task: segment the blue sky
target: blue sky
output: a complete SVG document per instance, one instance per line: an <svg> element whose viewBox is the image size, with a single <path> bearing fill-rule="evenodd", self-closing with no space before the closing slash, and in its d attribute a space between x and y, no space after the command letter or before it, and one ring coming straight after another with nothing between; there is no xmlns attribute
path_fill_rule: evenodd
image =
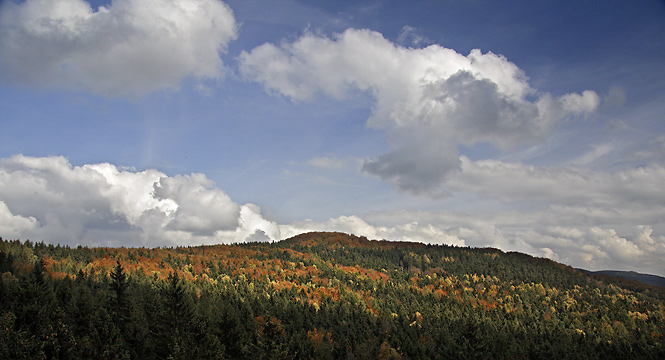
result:
<svg viewBox="0 0 665 360"><path fill-rule="evenodd" d="M0 15L0 236L74 245L158 246L282 239L307 230L344 231L379 239L406 240L518 250L588 269L626 269L665 275L661 259L665 254L665 127L665 4L661 1L369 1L220 1L216 0L138 1L27 0L2 2Z"/></svg>

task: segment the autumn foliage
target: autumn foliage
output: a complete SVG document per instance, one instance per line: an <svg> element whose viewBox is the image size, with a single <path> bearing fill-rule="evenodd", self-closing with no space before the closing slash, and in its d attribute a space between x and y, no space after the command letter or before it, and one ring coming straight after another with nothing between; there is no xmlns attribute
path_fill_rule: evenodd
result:
<svg viewBox="0 0 665 360"><path fill-rule="evenodd" d="M254 358L286 359L565 358L665 358L663 347L665 328L665 304L657 292L626 287L608 278L596 278L549 260L496 250L371 240L341 233L307 233L281 242L168 248L72 248L20 241L0 241L0 358L195 359Z"/></svg>

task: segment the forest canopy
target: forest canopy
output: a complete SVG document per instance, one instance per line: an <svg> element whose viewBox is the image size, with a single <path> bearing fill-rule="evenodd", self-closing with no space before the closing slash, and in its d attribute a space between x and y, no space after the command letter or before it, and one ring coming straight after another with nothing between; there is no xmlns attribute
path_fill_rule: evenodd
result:
<svg viewBox="0 0 665 360"><path fill-rule="evenodd" d="M665 358L663 339L665 332L665 303L660 289L617 282L610 277L596 277L550 260L488 248L474 248L372 240L341 233L307 233L280 242L167 248L74 248L15 240L0 240L0 359L225 359L230 358L289 359L475 359L566 358L585 359L608 358Z"/></svg>

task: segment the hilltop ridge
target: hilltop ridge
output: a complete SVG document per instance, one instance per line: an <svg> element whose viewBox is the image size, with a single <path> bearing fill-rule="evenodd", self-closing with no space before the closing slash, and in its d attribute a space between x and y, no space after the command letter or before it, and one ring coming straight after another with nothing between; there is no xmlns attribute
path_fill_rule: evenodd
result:
<svg viewBox="0 0 665 360"><path fill-rule="evenodd" d="M295 245L308 246L308 247L321 245L330 246L348 246L367 247L371 246L372 241L363 236L356 236L356 235L339 232L309 232L296 235L290 238L278 242L276 243L286 247Z"/></svg>
<svg viewBox="0 0 665 360"><path fill-rule="evenodd" d="M423 243L416 242L377 240L371 240L364 236L358 236L342 232L310 232L299 234L276 243L285 246L299 245L308 247L317 246L342 247L373 247L388 248L411 247L417 248L426 247Z"/></svg>

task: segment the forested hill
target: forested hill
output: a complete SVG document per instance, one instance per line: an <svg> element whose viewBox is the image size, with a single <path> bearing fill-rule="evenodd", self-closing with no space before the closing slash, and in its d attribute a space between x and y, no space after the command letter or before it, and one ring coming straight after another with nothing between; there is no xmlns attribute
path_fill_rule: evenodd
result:
<svg viewBox="0 0 665 360"><path fill-rule="evenodd" d="M550 260L497 250L378 241L339 233L308 233L277 243L256 243L175 248L72 248L20 241L0 240L0 359L436 359L561 359L664 358L665 303L659 294L648 288L628 288L608 278L598 278Z"/></svg>
<svg viewBox="0 0 665 360"><path fill-rule="evenodd" d="M616 281L625 283L627 285L636 282L655 287L659 287L665 289L665 278L660 276L653 275L647 274L643 274L631 271L602 270L604 271L585 271L591 274L595 275L599 277L613 277Z"/></svg>

